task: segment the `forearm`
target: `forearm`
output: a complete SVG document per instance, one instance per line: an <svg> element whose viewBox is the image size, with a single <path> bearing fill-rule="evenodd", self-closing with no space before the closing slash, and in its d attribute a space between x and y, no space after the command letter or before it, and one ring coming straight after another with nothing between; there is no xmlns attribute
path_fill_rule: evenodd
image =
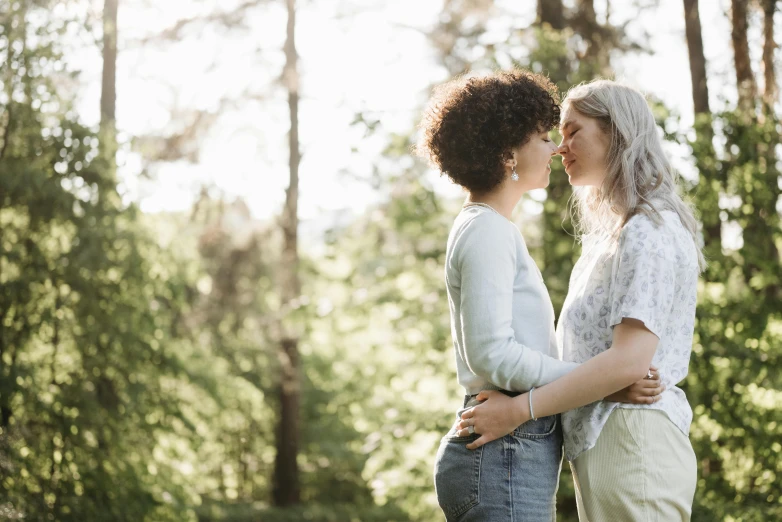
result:
<svg viewBox="0 0 782 522"><path fill-rule="evenodd" d="M533 407L536 418L557 414L595 402L632 384L643 377L648 366L646 362L639 363L638 358L628 351L609 349L581 365L565 377L535 390L533 396ZM528 411L528 395L516 397L517 406L523 410Z"/></svg>
<svg viewBox="0 0 782 522"><path fill-rule="evenodd" d="M578 363L566 362L532 349L509 339L507 342L484 345L482 350L477 345L472 353L467 353L467 361L472 371L499 388L511 391L524 392L533 387L540 387L552 382L569 373L578 367Z"/></svg>

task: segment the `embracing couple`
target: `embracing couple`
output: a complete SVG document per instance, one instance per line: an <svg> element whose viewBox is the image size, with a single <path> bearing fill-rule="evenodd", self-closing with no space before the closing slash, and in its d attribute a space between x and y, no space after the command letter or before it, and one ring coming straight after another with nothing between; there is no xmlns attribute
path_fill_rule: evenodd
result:
<svg viewBox="0 0 782 522"><path fill-rule="evenodd" d="M601 79L570 89L561 106L555 86L545 77L521 70L454 80L438 88L423 119L421 151L469 195L448 237L445 273L459 383L465 388L464 403L450 432L441 440L434 471L437 499L448 521L553 521L563 448L574 474L579 521L689 521L696 484L696 459L688 435L693 413L679 384L687 375L694 328L697 283L704 261L697 239L697 224L691 207L680 196L676 175L663 149L653 116L643 95L631 88ZM553 307L543 279L517 227L509 219L523 193L548 186L552 156L560 155L575 193L576 224L583 251L570 276L569 289L555 332ZM562 142L557 146L548 135L558 125Z"/></svg>

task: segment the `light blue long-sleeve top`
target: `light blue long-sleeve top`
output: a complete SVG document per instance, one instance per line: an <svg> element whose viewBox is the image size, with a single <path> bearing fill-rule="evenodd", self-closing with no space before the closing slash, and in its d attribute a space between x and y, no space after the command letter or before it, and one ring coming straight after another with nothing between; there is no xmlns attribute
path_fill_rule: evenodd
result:
<svg viewBox="0 0 782 522"><path fill-rule="evenodd" d="M447 244L445 274L457 368L458 381L470 396L488 388L523 391L546 384L573 370L579 364L562 361L562 352L556 343L553 306L541 274L533 260L517 227L503 216L486 207L468 206L462 210L455 220Z"/></svg>

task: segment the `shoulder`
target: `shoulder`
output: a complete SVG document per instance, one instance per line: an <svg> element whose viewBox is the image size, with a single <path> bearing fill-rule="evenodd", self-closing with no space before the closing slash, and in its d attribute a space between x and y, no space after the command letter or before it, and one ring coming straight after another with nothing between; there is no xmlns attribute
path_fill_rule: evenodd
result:
<svg viewBox="0 0 782 522"><path fill-rule="evenodd" d="M494 243L505 244L514 242L514 225L502 216L490 211L470 209L462 212L457 219L458 235L461 243L471 243L490 244Z"/></svg>
<svg viewBox="0 0 782 522"><path fill-rule="evenodd" d="M679 217L675 212L666 210L662 212L658 220L646 215L640 214L634 216L626 223L621 232L618 247L623 261L634 259L638 262L649 263L653 262L670 261L677 265L684 265L697 264L697 253L695 245L690 233L684 228Z"/></svg>
<svg viewBox="0 0 782 522"><path fill-rule="evenodd" d="M653 234L661 234L663 226L661 222L654 219L648 215L639 213L631 217L624 225L621 232L621 237L632 237L640 235Z"/></svg>
<svg viewBox="0 0 782 522"><path fill-rule="evenodd" d="M506 218L496 212L478 207L473 207L462 210L460 216L465 223L471 223L476 226L509 228L507 226L513 226Z"/></svg>
<svg viewBox="0 0 782 522"><path fill-rule="evenodd" d="M515 259L520 235L514 225L502 216L490 211L486 211L470 209L462 212L457 218L452 235L452 250L457 259L462 259L466 256L473 257L501 257L510 256Z"/></svg>
<svg viewBox="0 0 782 522"><path fill-rule="evenodd" d="M660 216L655 218L645 214L637 214L630 218L623 227L620 233L619 239L620 245L629 243L641 246L657 247L672 244L674 236L677 235L676 224L680 230L682 228L677 215L669 216L669 212L663 212Z"/></svg>
<svg viewBox="0 0 782 522"><path fill-rule="evenodd" d="M653 259L665 259L671 257L675 248L674 236L666 217L662 216L659 221L645 214L637 214L629 219L622 229L619 238L618 250L621 254L621 260L626 261L632 258L649 261Z"/></svg>

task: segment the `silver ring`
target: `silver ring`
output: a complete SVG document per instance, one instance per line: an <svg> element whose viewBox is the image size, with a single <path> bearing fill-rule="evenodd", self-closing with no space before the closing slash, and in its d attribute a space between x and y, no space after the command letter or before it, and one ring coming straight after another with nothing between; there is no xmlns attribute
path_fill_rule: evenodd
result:
<svg viewBox="0 0 782 522"><path fill-rule="evenodd" d="M469 434L474 434L475 432L474 426L470 425L467 429Z"/></svg>
<svg viewBox="0 0 782 522"><path fill-rule="evenodd" d="M646 379L652 379L653 377L653 375L650 369L647 374Z"/></svg>

